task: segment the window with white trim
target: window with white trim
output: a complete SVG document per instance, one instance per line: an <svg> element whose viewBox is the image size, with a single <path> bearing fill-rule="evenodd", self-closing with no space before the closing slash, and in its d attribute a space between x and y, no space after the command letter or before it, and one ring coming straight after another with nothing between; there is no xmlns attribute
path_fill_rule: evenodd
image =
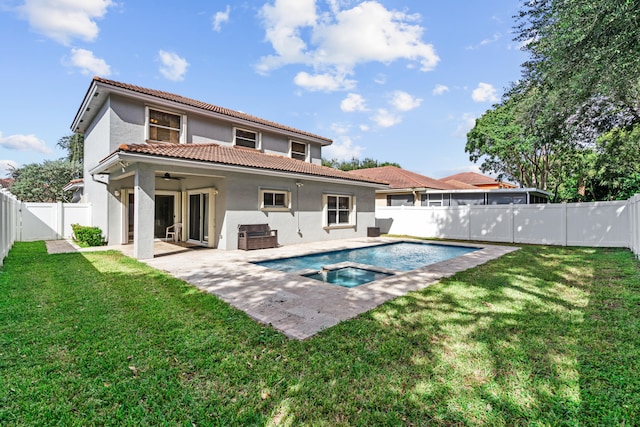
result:
<svg viewBox="0 0 640 427"><path fill-rule="evenodd" d="M355 226L355 196L343 195L337 195L325 194L323 196L324 226L329 228L334 227L344 227Z"/></svg>
<svg viewBox="0 0 640 427"><path fill-rule="evenodd" d="M234 128L234 145L251 148L258 149L260 148L259 139L259 133L252 131L238 128Z"/></svg>
<svg viewBox="0 0 640 427"><path fill-rule="evenodd" d="M290 158L298 160L307 161L308 157L308 150L309 152L308 144L300 142L294 141L290 141Z"/></svg>
<svg viewBox="0 0 640 427"><path fill-rule="evenodd" d="M153 141L175 143L179 143L183 142L182 133L182 127L184 119L182 115L165 111L163 111L151 108L147 108L147 139Z"/></svg>
<svg viewBox="0 0 640 427"><path fill-rule="evenodd" d="M260 189L260 209L268 211L273 210L273 211L280 210L289 210L291 197L290 196L290 191L285 190Z"/></svg>

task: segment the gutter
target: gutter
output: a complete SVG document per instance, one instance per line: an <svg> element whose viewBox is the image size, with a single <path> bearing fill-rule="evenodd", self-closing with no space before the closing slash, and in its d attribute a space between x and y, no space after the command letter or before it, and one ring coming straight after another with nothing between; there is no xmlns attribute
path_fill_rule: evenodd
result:
<svg viewBox="0 0 640 427"><path fill-rule="evenodd" d="M230 172L248 173L268 176L272 176L295 179L304 179L309 181L328 182L345 185L346 184L365 187L373 187L379 189L384 189L389 188L387 184L363 181L352 180L291 172L262 169L208 162L203 162L192 160L161 157L140 154L115 152L109 156L102 162L88 171L92 176L107 173L112 168L122 161L130 163L148 163L160 165L173 166L198 167L203 169Z"/></svg>

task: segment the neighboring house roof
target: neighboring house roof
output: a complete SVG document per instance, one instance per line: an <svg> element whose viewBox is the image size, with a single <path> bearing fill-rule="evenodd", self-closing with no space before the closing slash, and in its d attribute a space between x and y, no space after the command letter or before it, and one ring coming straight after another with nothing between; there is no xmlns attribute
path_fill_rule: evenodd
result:
<svg viewBox="0 0 640 427"><path fill-rule="evenodd" d="M63 187L63 191L68 191L73 190L84 187L84 179L80 178L81 179L74 179L70 181Z"/></svg>
<svg viewBox="0 0 640 427"><path fill-rule="evenodd" d="M321 177L376 184L383 186L385 183L377 179L364 177L320 165L273 154L266 154L250 148L235 146L225 146L217 144L181 144L159 143L148 143L146 144L123 144L112 154L99 163L104 166L97 168L101 170L107 170L105 166L127 155L138 155L195 161L262 170L276 171ZM92 171L93 174L99 171Z"/></svg>
<svg viewBox="0 0 640 427"><path fill-rule="evenodd" d="M107 91L120 92L125 92L131 95L141 95L190 107L199 111L203 114L210 114L222 116L232 121L250 123L315 139L323 145L330 145L333 141L327 138L244 113L174 94L170 93L106 79L95 76L77 113L71 128L75 132L84 132L89 124L97 109L90 106L100 106L105 98L105 94L101 92L101 88Z"/></svg>
<svg viewBox="0 0 640 427"><path fill-rule="evenodd" d="M516 187L514 184L502 182L488 176L474 172L464 172L445 177L440 179L441 182L456 181L477 187L479 186L494 185L502 185L506 187Z"/></svg>
<svg viewBox="0 0 640 427"><path fill-rule="evenodd" d="M452 186L457 189L475 189L479 188L475 186L470 184L455 180L451 180L441 181L446 183Z"/></svg>
<svg viewBox="0 0 640 427"><path fill-rule="evenodd" d="M8 188L13 184L15 180L12 178L0 178L0 188Z"/></svg>
<svg viewBox="0 0 640 427"><path fill-rule="evenodd" d="M390 189L402 189L423 188L438 189L443 190L456 188L448 184L432 178L393 166L385 166L381 167L353 170L347 173L361 176L376 180L380 180L389 183Z"/></svg>

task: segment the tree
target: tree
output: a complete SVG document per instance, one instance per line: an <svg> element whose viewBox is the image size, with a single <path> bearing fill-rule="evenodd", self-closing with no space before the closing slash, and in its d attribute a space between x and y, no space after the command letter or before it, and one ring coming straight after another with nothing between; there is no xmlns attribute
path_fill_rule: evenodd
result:
<svg viewBox="0 0 640 427"><path fill-rule="evenodd" d="M594 164L594 173L589 183L595 200L625 200L640 192L640 154L640 125L629 130L615 129L602 136L598 141L598 148L600 152Z"/></svg>
<svg viewBox="0 0 640 427"><path fill-rule="evenodd" d="M74 167L71 162L61 159L53 161L47 160L41 164L35 163L28 164L16 169L10 171L10 176L16 180L11 188L11 192L19 199L26 202L71 202L72 193L61 190L70 180L73 175Z"/></svg>
<svg viewBox="0 0 640 427"><path fill-rule="evenodd" d="M592 99L603 96L623 105L631 111L635 118L634 122L640 121L640 47L640 2L636 0L540 0L524 2L519 15L520 23L516 28L518 40L524 43L524 50L531 54L531 59L523 65L523 80L547 84L561 92L561 97L570 110L577 111Z"/></svg>
<svg viewBox="0 0 640 427"><path fill-rule="evenodd" d="M67 151L67 155L66 160L72 164L73 168L73 178L79 178L82 174L84 155L84 134L75 133L73 134L64 136L58 140L57 146Z"/></svg>
<svg viewBox="0 0 640 427"><path fill-rule="evenodd" d="M376 160L369 158L365 158L364 160L360 160L354 157L348 161L340 161L336 159L326 160L328 159L322 159L322 165L325 166L344 171L348 171L352 170L373 168L387 166L394 166L399 168L401 167L398 163L392 162L380 162Z"/></svg>
<svg viewBox="0 0 640 427"><path fill-rule="evenodd" d="M576 165L570 159L574 151L574 146L565 139L561 129L560 117L549 110L555 103L556 93L541 87L520 85L515 87L505 95L505 99L478 119L473 129L468 133L465 151L469 153L471 162L482 161L480 168L484 172L493 172L501 179L515 180L522 186L549 190L556 193L559 183L558 179Z"/></svg>

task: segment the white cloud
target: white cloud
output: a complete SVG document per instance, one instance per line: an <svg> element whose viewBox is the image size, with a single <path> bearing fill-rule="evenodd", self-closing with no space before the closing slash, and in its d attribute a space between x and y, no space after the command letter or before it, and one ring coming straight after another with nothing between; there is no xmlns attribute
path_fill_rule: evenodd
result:
<svg viewBox="0 0 640 427"><path fill-rule="evenodd" d="M18 168L18 164L14 161L10 160L0 160L0 178L4 178L8 176L11 169L13 169Z"/></svg>
<svg viewBox="0 0 640 427"><path fill-rule="evenodd" d="M435 95L443 95L444 93L449 91L449 87L446 86L441 84L439 84L433 89L432 94Z"/></svg>
<svg viewBox="0 0 640 427"><path fill-rule="evenodd" d="M297 64L311 67L324 75L344 76L353 74L356 65L369 62L381 62L387 64L402 59L418 63L422 72L434 69L439 60L432 45L422 42L423 28L415 23L420 15L411 15L404 12L389 10L376 1L365 1L350 9L339 9L344 2L335 0L330 2L330 10L320 14L317 13L315 0L275 0L274 4L266 4L261 10L267 41L271 43L276 54L262 57L256 67L258 72L265 73L288 64Z"/></svg>
<svg viewBox="0 0 640 427"><path fill-rule="evenodd" d="M214 14L212 21L213 30L217 32L221 31L221 28L223 23L227 23L229 21L230 11L230 7L228 4L224 12L220 11Z"/></svg>
<svg viewBox="0 0 640 427"><path fill-rule="evenodd" d="M71 41L76 38L85 41L92 41L97 38L99 30L96 20L101 18L106 14L108 7L113 5L112 0L25 0L24 4L17 9L27 19L32 29L64 45L69 45Z"/></svg>
<svg viewBox="0 0 640 427"><path fill-rule="evenodd" d="M346 112L367 111L365 99L361 95L354 93L349 93L347 97L341 101L340 107L342 111Z"/></svg>
<svg viewBox="0 0 640 427"><path fill-rule="evenodd" d="M453 137L460 138L466 138L467 134L475 125L476 118L474 114L470 113L463 113L457 120L458 124L455 130L452 135Z"/></svg>
<svg viewBox="0 0 640 427"><path fill-rule="evenodd" d="M349 160L353 158L359 158L363 150L363 147L354 144L351 138L347 136L339 136L333 144L323 148L323 158L342 160Z"/></svg>
<svg viewBox="0 0 640 427"><path fill-rule="evenodd" d="M398 124L402 121L401 117L397 115L392 113L385 109L378 109L375 115L371 119L375 122L377 126L384 128L390 127Z"/></svg>
<svg viewBox="0 0 640 427"><path fill-rule="evenodd" d="M381 85L386 84L387 80L387 76L384 74L379 74L374 78L374 82Z"/></svg>
<svg viewBox="0 0 640 427"><path fill-rule="evenodd" d="M336 133L339 134L343 135L349 132L351 125L348 123L341 123L337 122L331 124L331 130Z"/></svg>
<svg viewBox="0 0 640 427"><path fill-rule="evenodd" d="M468 46L464 49L469 50L474 50L479 49L479 48L496 42L502 38L502 35L499 33L495 33L492 37L481 40L479 44L475 46Z"/></svg>
<svg viewBox="0 0 640 427"><path fill-rule="evenodd" d="M166 78L173 81L182 81L189 65L189 63L183 58L177 55L176 53L159 50L159 57L162 64L160 68L161 74Z"/></svg>
<svg viewBox="0 0 640 427"><path fill-rule="evenodd" d="M355 88L355 81L346 79L346 76L342 75L337 75L328 73L312 75L306 72L299 72L294 79L294 83L299 86L310 91L318 91L331 92L341 90L349 90Z"/></svg>
<svg viewBox="0 0 640 427"><path fill-rule="evenodd" d="M71 51L71 65L80 68L81 73L87 75L98 75L104 77L108 77L111 73L110 66L103 59L95 57L92 51L78 48L73 48Z"/></svg>
<svg viewBox="0 0 640 427"><path fill-rule="evenodd" d="M498 102L499 100L497 94L497 90L490 84L481 82L476 89L474 89L472 93L472 97L473 101L478 102Z"/></svg>
<svg viewBox="0 0 640 427"><path fill-rule="evenodd" d="M26 151L33 151L45 154L51 154L52 150L44 144L46 143L39 139L33 134L25 135L20 134L10 135L5 138L0 131L0 147L11 150Z"/></svg>
<svg viewBox="0 0 640 427"><path fill-rule="evenodd" d="M399 90L392 93L390 103L396 110L406 112L404 111L409 111L419 107L423 100L418 98L414 97L408 93Z"/></svg>

